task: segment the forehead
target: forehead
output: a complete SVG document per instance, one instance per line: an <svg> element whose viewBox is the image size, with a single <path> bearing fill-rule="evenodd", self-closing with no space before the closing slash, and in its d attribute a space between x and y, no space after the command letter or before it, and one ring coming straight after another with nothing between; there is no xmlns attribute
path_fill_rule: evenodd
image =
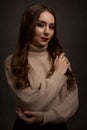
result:
<svg viewBox="0 0 87 130"><path fill-rule="evenodd" d="M50 23L54 23L55 21L54 17L50 12L46 11L45 11L41 13L39 17L39 20L42 21L49 22Z"/></svg>

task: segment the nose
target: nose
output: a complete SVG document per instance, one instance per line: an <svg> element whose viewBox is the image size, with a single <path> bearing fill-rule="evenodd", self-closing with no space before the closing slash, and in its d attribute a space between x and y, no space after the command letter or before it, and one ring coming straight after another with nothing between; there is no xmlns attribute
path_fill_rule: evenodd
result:
<svg viewBox="0 0 87 130"><path fill-rule="evenodd" d="M49 27L48 26L44 28L44 35L47 36L49 35Z"/></svg>

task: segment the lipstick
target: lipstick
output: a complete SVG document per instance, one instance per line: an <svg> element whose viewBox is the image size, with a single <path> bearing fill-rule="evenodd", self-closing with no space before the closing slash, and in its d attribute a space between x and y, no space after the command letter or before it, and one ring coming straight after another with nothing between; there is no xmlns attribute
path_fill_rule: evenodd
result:
<svg viewBox="0 0 87 130"><path fill-rule="evenodd" d="M41 37L42 41L47 41L49 39L45 37Z"/></svg>

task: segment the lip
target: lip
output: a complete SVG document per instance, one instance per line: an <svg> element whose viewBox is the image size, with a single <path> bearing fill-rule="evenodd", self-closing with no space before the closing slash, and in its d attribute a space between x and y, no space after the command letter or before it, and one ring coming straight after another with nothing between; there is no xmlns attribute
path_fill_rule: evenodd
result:
<svg viewBox="0 0 87 130"><path fill-rule="evenodd" d="M44 41L46 41L50 38L43 37L40 38Z"/></svg>

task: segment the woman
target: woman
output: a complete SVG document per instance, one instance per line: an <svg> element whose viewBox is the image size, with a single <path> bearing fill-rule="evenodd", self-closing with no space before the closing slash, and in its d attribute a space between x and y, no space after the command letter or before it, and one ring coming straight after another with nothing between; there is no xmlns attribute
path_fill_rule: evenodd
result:
<svg viewBox="0 0 87 130"><path fill-rule="evenodd" d="M29 6L24 12L22 18L21 27L20 25L19 42L18 40L19 45L18 50L13 54L7 57L5 61L5 69L8 82L14 94L16 99L17 109L17 119L16 121L13 129L16 130L21 129L21 130L37 128L39 129L54 128L66 130L67 128L65 123L69 118L73 116L76 111L78 107L78 90L76 82L75 77L71 69L70 64L68 59L65 55L60 45L56 36L56 18L52 10L43 5L37 4L35 5Z"/></svg>

